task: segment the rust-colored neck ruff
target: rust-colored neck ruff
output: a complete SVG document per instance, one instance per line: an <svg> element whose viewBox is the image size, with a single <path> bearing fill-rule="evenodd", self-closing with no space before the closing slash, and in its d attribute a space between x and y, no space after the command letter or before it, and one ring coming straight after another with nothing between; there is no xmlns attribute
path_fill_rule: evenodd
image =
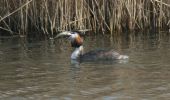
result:
<svg viewBox="0 0 170 100"><path fill-rule="evenodd" d="M72 47L80 47L83 43L83 39L77 34L73 41L71 43Z"/></svg>

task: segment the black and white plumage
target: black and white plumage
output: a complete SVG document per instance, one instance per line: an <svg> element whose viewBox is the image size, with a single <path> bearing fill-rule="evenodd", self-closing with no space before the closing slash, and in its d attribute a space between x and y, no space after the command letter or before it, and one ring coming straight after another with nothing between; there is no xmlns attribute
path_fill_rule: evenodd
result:
<svg viewBox="0 0 170 100"><path fill-rule="evenodd" d="M63 32L57 35L56 38L58 38L62 36L68 36L68 37L71 42L71 46L75 48L75 49L71 55L71 59L74 60L89 60L87 61L92 60L119 60L126 59L130 58L126 55L121 55L117 52L113 50L96 50L90 51L86 53L84 53L83 48L83 38L80 36L84 34L83 33L68 31L64 31L66 32Z"/></svg>

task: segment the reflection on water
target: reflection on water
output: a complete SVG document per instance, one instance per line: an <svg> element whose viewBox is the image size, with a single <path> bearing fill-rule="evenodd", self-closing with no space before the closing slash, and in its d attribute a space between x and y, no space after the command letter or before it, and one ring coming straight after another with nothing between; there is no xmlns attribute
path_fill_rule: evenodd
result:
<svg viewBox="0 0 170 100"><path fill-rule="evenodd" d="M136 34L132 34L126 37L114 37L108 38L107 36L86 37L84 46L86 51L99 48L113 48L121 53L129 55L130 57L129 61L125 62L113 62L109 61L87 62L82 63L74 62L70 60L70 55L72 51L69 42L61 40L49 41L40 41L20 39L16 38L4 39L0 39L0 99L5 100L61 100L59 99L66 100L162 100L160 99L167 100L170 96L170 66L169 68L170 62L170 40L169 36L164 33L160 34L149 35Z"/></svg>

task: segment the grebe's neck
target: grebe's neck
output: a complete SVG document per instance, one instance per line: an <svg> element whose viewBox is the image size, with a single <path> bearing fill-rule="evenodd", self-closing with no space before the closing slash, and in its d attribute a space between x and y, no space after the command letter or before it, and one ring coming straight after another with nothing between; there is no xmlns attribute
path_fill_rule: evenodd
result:
<svg viewBox="0 0 170 100"><path fill-rule="evenodd" d="M83 54L83 46L79 46L78 48L77 46L71 55L71 59L78 59L80 56L81 55Z"/></svg>

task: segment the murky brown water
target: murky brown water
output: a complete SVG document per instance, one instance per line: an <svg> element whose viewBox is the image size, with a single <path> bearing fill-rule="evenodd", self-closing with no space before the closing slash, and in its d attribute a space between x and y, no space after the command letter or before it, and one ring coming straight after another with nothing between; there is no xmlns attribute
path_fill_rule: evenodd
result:
<svg viewBox="0 0 170 100"><path fill-rule="evenodd" d="M161 35L158 34L154 35L130 35L125 38L118 37L116 38L113 37L111 38L101 36L91 37L86 37L84 46L86 51L98 48L113 48L121 53L129 55L130 57L129 61L123 62L113 62L109 61L97 62L86 62L78 64L71 64L70 57L72 50L68 41L64 40L46 41L26 41L21 39L13 38L0 39L0 99L3 100L168 100L170 96L170 37L164 33Z"/></svg>

